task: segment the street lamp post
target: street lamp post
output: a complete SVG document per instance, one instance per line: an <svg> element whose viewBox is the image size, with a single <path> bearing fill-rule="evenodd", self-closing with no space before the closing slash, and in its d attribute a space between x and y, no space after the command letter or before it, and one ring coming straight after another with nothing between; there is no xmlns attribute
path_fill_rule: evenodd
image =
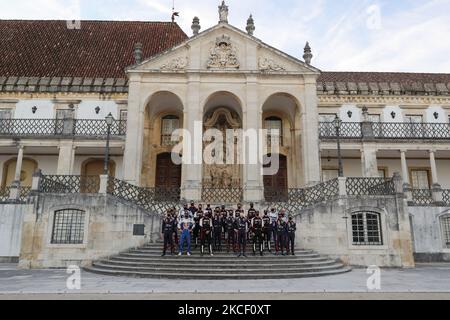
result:
<svg viewBox="0 0 450 320"><path fill-rule="evenodd" d="M340 177L344 177L343 169L341 152L340 135L340 130L342 123L342 121L337 115L334 121L334 125L336 130L337 143L338 161L338 176Z"/></svg>
<svg viewBox="0 0 450 320"><path fill-rule="evenodd" d="M109 156L110 141L110 137L111 127L113 123L114 119L111 113L109 113L105 120L106 120L107 128L107 139L105 151L104 168L104 175L108 175L109 173L109 160L110 154Z"/></svg>

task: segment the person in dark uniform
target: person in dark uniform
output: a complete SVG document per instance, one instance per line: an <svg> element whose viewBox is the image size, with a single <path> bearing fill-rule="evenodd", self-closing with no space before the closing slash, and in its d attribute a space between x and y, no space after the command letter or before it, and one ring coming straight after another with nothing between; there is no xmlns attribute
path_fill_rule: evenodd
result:
<svg viewBox="0 0 450 320"><path fill-rule="evenodd" d="M288 255L290 251L292 255L295 255L295 238L296 228L296 224L294 220L292 215L290 215L289 218L289 220L287 224L288 238L288 245L287 249Z"/></svg>
<svg viewBox="0 0 450 320"><path fill-rule="evenodd" d="M218 252L222 251L222 227L223 227L222 223L222 219L220 213L220 209L218 208L215 213L214 216L212 223L213 225L214 248L214 250L218 251Z"/></svg>
<svg viewBox="0 0 450 320"><path fill-rule="evenodd" d="M193 221L194 219L193 237L195 244L195 250L198 246L200 234L200 221L204 214L202 205L200 203L198 210L195 215Z"/></svg>
<svg viewBox="0 0 450 320"><path fill-rule="evenodd" d="M251 244L252 243L254 236L253 228L251 226L252 221L256 214L256 211L253 203L250 204L250 208L248 211L247 215L247 219L249 224L248 240Z"/></svg>
<svg viewBox="0 0 450 320"><path fill-rule="evenodd" d="M190 213L190 217L193 217L191 218L195 217L196 214L198 210L193 201L192 200L189 208Z"/></svg>
<svg viewBox="0 0 450 320"><path fill-rule="evenodd" d="M236 247L235 243L236 243L235 223L235 219L233 215L233 210L229 210L229 215L226 220L227 230L227 252L230 252L230 246L232 246L234 252L236 252Z"/></svg>
<svg viewBox="0 0 450 320"><path fill-rule="evenodd" d="M213 211L210 204L207 204L207 206L204 211L206 212L204 213L208 213L212 215Z"/></svg>
<svg viewBox="0 0 450 320"><path fill-rule="evenodd" d="M209 250L210 255L213 256L212 243L212 231L213 233L212 218L210 212L206 212L204 217L200 220L201 236L201 254L203 257L205 246L206 245L207 245Z"/></svg>
<svg viewBox="0 0 450 320"><path fill-rule="evenodd" d="M221 216L222 226L222 243L225 243L227 231L227 226L226 221L228 216L228 212L226 209L225 205L222 205L220 212Z"/></svg>
<svg viewBox="0 0 450 320"><path fill-rule="evenodd" d="M263 240L264 238L263 247L263 252L265 247L267 248L270 253L271 251L271 238L273 230L272 220L270 216L269 217L268 212L269 211L265 210L263 218L262 217L263 223Z"/></svg>
<svg viewBox="0 0 450 320"><path fill-rule="evenodd" d="M258 245L259 251L261 256L263 256L263 240L262 236L263 228L263 221L258 210L257 212L256 210L255 217L252 219L251 226L253 233L253 254L256 255L256 250Z"/></svg>
<svg viewBox="0 0 450 320"><path fill-rule="evenodd" d="M275 228L276 232L276 256L277 254L278 256L281 249L281 253L284 257L287 253L287 249L285 254L284 250L286 247L287 226L287 224L283 218L281 214L280 214L276 222Z"/></svg>
<svg viewBox="0 0 450 320"><path fill-rule="evenodd" d="M170 246L172 255L174 254L173 239L172 240L173 232L173 221L171 216L169 212L168 212L165 217L162 224L162 235L164 240L164 244L162 256L166 255L167 248Z"/></svg>
<svg viewBox="0 0 450 320"><path fill-rule="evenodd" d="M171 212L171 218L173 226L173 231L172 235L174 239L173 245L177 245L177 247L179 243L178 230L178 215L177 217L176 209L172 209Z"/></svg>
<svg viewBox="0 0 450 320"><path fill-rule="evenodd" d="M237 234L237 240L239 248L239 253L238 257L242 256L247 257L246 254L247 232L248 234L248 222L246 218L244 217L244 213L245 212L241 211L240 216L235 222L235 230Z"/></svg>

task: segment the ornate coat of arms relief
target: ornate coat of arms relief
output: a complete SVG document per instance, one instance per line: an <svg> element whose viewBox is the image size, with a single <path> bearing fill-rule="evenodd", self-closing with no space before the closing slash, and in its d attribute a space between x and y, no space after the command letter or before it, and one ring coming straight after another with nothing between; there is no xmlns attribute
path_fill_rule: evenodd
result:
<svg viewBox="0 0 450 320"><path fill-rule="evenodd" d="M216 39L216 43L214 47L210 51L210 57L207 63L208 69L214 68L223 69L230 68L239 69L240 65L237 58L236 51L231 42L229 36L224 35Z"/></svg>

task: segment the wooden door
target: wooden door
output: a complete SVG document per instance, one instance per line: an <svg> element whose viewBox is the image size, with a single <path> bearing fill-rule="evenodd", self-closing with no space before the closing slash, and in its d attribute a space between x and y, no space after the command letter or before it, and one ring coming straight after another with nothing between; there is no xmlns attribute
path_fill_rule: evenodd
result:
<svg viewBox="0 0 450 320"><path fill-rule="evenodd" d="M287 201L288 189L287 166L287 159L284 155L279 155L279 168L278 172L274 175L265 175L264 177L265 197L267 201ZM269 168L270 164L264 166Z"/></svg>
<svg viewBox="0 0 450 320"><path fill-rule="evenodd" d="M181 165L175 165L172 161L171 153L165 153L158 155L157 159L156 172L156 178L155 187L165 189L177 189L181 187Z"/></svg>

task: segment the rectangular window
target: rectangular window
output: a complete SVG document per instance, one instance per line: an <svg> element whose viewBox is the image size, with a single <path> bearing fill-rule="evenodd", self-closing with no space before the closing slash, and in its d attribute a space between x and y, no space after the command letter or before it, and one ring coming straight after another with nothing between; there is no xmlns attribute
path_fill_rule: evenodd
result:
<svg viewBox="0 0 450 320"><path fill-rule="evenodd" d="M12 118L12 110L10 109L0 109L0 120L7 119L7 120Z"/></svg>
<svg viewBox="0 0 450 320"><path fill-rule="evenodd" d="M387 169L385 168L379 168L378 173L378 177L383 178L387 178L388 174L387 176Z"/></svg>
<svg viewBox="0 0 450 320"><path fill-rule="evenodd" d="M283 143L283 135L282 120L278 118L273 117L265 120L265 129L268 130L268 147L272 146L271 145L271 139L272 135L274 136L278 135L279 137L279 143L282 147Z"/></svg>
<svg viewBox="0 0 450 320"><path fill-rule="evenodd" d="M381 115L377 114L369 114L368 119L370 122L379 123L381 122Z"/></svg>
<svg viewBox="0 0 450 320"><path fill-rule="evenodd" d="M68 209L64 210L60 210L55 212L54 220L53 225L52 237L51 244L83 244L84 238L85 216L85 212L80 210L72 209Z"/></svg>
<svg viewBox="0 0 450 320"><path fill-rule="evenodd" d="M429 170L423 169L412 169L411 172L411 179L412 185L414 189L430 189L430 177Z"/></svg>
<svg viewBox="0 0 450 320"><path fill-rule="evenodd" d="M352 229L353 245L382 245L381 221L379 213L364 212L360 212L352 215Z"/></svg>
<svg viewBox="0 0 450 320"><path fill-rule="evenodd" d="M0 133L3 134L10 134L12 130L11 130L13 127L11 119L12 117L12 110L10 109L0 109Z"/></svg>
<svg viewBox="0 0 450 320"><path fill-rule="evenodd" d="M445 248L450 249L450 216L449 215L441 217L441 227L443 235L444 244Z"/></svg>
<svg viewBox="0 0 450 320"><path fill-rule="evenodd" d="M120 117L119 119L123 121L127 121L127 110L120 110Z"/></svg>
<svg viewBox="0 0 450 320"><path fill-rule="evenodd" d="M161 136L161 145L164 146L171 146L176 144L178 142L173 142L172 139L172 135L174 131L180 128L180 121L178 117L174 116L167 116L162 119Z"/></svg>
<svg viewBox="0 0 450 320"><path fill-rule="evenodd" d="M319 122L333 122L336 118L337 114L320 114L319 117Z"/></svg>
<svg viewBox="0 0 450 320"><path fill-rule="evenodd" d="M325 182L338 178L339 174L339 170L337 169L326 169L322 170L322 181Z"/></svg>

